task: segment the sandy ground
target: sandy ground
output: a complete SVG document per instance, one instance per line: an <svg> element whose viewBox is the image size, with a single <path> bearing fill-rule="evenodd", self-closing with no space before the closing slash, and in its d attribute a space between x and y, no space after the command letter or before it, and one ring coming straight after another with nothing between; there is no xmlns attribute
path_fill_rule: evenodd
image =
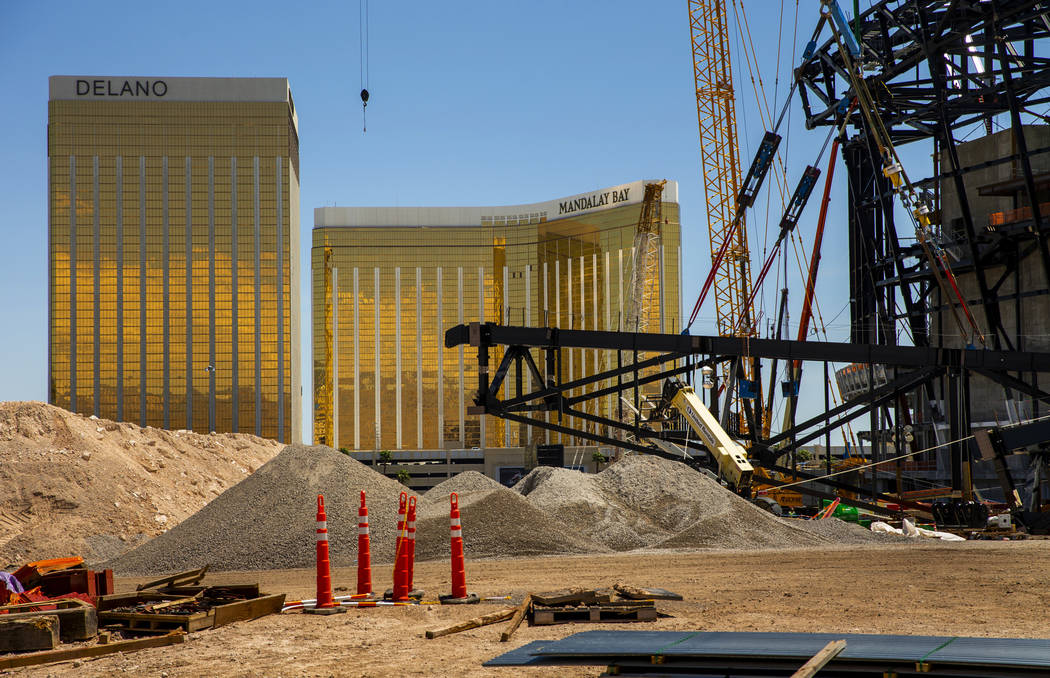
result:
<svg viewBox="0 0 1050 678"><path fill-rule="evenodd" d="M73 675L83 678L119 675L175 677L222 676L535 676L597 676L599 667L507 669L482 669L481 662L533 640L558 638L591 629L777 631L951 635L1005 637L1050 637L1050 626L1043 613L1050 605L1050 540L969 543L736 552L728 551L537 558L467 563L468 588L484 596L509 595L519 598L524 592L552 590L573 585L596 587L622 582L667 588L685 595L683 602L660 602L658 608L674 616L651 623L521 627L509 643L497 642L503 623L433 640L424 639L423 632L505 606L497 602L471 606L426 606L369 609L324 617L290 613L191 634L186 644L72 663L20 669L0 674L33 677ZM314 572L309 570L208 574L208 583L259 582L266 592L288 592L289 599L314 596ZM429 562L416 566L416 583L432 595L449 591L448 562ZM335 586L355 587L356 571L341 568L332 574ZM387 566L374 568L377 587L390 585ZM142 579L121 579L117 588L130 589Z"/></svg>

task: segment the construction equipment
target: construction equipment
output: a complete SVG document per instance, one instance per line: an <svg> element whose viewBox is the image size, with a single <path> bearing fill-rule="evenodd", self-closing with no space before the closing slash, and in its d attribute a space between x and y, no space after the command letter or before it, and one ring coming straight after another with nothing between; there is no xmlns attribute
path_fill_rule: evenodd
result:
<svg viewBox="0 0 1050 678"><path fill-rule="evenodd" d="M754 468L748 460L745 449L726 432L690 386L684 384L675 377L664 382L662 400L653 413L654 418L666 417L672 407L681 413L693 431L697 434L718 467L719 472L731 489L741 494L749 494Z"/></svg>
<svg viewBox="0 0 1050 678"><path fill-rule="evenodd" d="M748 303L751 287L750 257L743 217L744 209L751 204L772 162L780 138L775 134L767 134L745 182L741 186L733 84L725 0L689 0L689 9L702 168L712 257L712 268L687 326L694 321L708 289L714 287L718 333L723 336L755 336L753 309ZM755 366L749 361L743 361L743 379L754 380ZM733 384L736 374L727 375L724 383ZM758 393L755 404L760 408L761 397Z"/></svg>

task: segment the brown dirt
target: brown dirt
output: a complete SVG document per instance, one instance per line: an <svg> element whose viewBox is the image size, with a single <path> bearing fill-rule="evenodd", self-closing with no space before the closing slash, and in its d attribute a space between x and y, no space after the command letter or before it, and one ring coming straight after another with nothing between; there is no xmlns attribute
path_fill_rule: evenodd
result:
<svg viewBox="0 0 1050 678"><path fill-rule="evenodd" d="M41 402L0 402L0 488L0 565L17 565L37 559L78 555L93 563L107 559L159 534L201 509L206 503L253 472L283 448L281 443L244 434L220 434L202 435L186 431L168 431L79 415Z"/></svg>
<svg viewBox="0 0 1050 678"><path fill-rule="evenodd" d="M1048 608L1050 596L1045 584L1050 574L1050 541L1035 540L1024 542L975 542L897 546L863 546L767 551L710 551L619 554L467 562L468 588L484 596L513 595L577 585L607 586L619 581L670 589L686 596L683 602L661 602L657 607L673 615L650 624L523 626L509 643L498 643L502 623L434 640L425 640L422 632L494 610L501 602L472 606L429 606L360 610L328 618L291 613L192 634L187 644L88 661L14 670L11 675L39 678L73 673L82 678L122 675L144 675L171 678L206 676L479 676L488 678L598 676L601 667L510 669L482 669L481 662L533 640L560 638L579 631L598 629L772 631L912 634L1007 637L1048 637L1050 630L1036 611ZM309 570L209 574L211 583L258 581L267 592L287 592L292 598L313 596L314 573ZM449 591L448 562L417 563L415 581L431 595ZM335 584L353 587L357 577L353 569L337 569L332 576ZM374 570L376 588L389 585L390 574L385 567ZM141 579L121 579L118 586L129 590Z"/></svg>

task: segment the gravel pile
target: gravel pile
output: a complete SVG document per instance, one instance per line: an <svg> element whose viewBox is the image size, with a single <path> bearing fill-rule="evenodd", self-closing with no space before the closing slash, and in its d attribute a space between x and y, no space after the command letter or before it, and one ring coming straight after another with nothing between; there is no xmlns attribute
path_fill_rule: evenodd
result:
<svg viewBox="0 0 1050 678"><path fill-rule="evenodd" d="M682 464L646 455L630 455L596 475L558 468L536 468L511 490L477 472L462 473L434 487L418 500L416 559L449 559L449 493L458 493L467 559L598 553L639 549L724 548L740 549L785 548L832 543L855 544L893 539L838 520L804 521L781 519L744 500L701 473ZM215 570L244 570L313 567L315 563L316 495L325 495L332 564L350 567L356 563L356 529L360 490L367 491L373 564L393 562L398 501L403 485L328 447L292 445L171 530L108 563L120 575L176 572L208 564Z"/></svg>
<svg viewBox="0 0 1050 678"><path fill-rule="evenodd" d="M630 455L596 475L565 469L537 468L519 482L514 489L524 495L533 505L557 517L573 529L616 551L623 551L657 545L690 528L702 520L728 511L732 507L747 514L751 520L763 525L771 522L771 516L745 502L699 472L682 464L648 455ZM731 501L735 499L745 504L744 509Z"/></svg>
<svg viewBox="0 0 1050 678"><path fill-rule="evenodd" d="M496 489L458 493L465 555L469 559L609 552L603 545L576 533L562 521L535 506L516 492L494 482ZM434 494L436 487L428 491L428 499L421 504L416 526L417 543L416 556L418 560L446 559L450 556L449 509L448 492ZM450 491L460 492L453 485Z"/></svg>
<svg viewBox="0 0 1050 678"><path fill-rule="evenodd" d="M326 446L289 445L279 454L241 482L222 493L198 512L167 532L106 564L121 575L166 573L210 565L213 570L245 570L314 567L316 555L316 496L324 494L328 523L331 559L334 565L352 566L356 563L358 510L361 490L366 490L371 535L370 546L373 562L380 563L393 561L399 494L405 487L353 459Z"/></svg>
<svg viewBox="0 0 1050 678"><path fill-rule="evenodd" d="M869 529L855 523L848 522L835 518L829 518L822 520L785 519L783 521L810 533L823 538L832 543L845 544L856 544L898 542L905 543L914 541L902 535L873 532Z"/></svg>
<svg viewBox="0 0 1050 678"><path fill-rule="evenodd" d="M461 495L471 492L505 489L500 483L476 471L466 471L436 485L425 492L420 499L424 502L443 502L447 505L449 501L449 494L454 493Z"/></svg>
<svg viewBox="0 0 1050 678"><path fill-rule="evenodd" d="M558 468L536 468L513 488L535 506L556 517L572 529L615 551L623 551L641 548L721 548L744 549L789 548L831 543L856 544L885 541L885 537L840 520L806 521L778 518L732 493L705 475L683 464L647 455L630 455L596 475Z"/></svg>

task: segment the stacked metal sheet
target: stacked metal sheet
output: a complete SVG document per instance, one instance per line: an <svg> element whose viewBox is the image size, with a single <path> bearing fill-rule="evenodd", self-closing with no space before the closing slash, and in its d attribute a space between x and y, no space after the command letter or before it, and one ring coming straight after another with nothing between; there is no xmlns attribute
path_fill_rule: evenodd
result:
<svg viewBox="0 0 1050 678"><path fill-rule="evenodd" d="M575 634L558 641L536 641L486 662L484 666L568 666L591 665L607 667L605 675L747 678L790 676L831 641L846 639L846 648L818 673L821 678L893 678L944 676L955 678L1002 678L1050 676L1050 640L1038 639L803 633L644 631L589 631Z"/></svg>

